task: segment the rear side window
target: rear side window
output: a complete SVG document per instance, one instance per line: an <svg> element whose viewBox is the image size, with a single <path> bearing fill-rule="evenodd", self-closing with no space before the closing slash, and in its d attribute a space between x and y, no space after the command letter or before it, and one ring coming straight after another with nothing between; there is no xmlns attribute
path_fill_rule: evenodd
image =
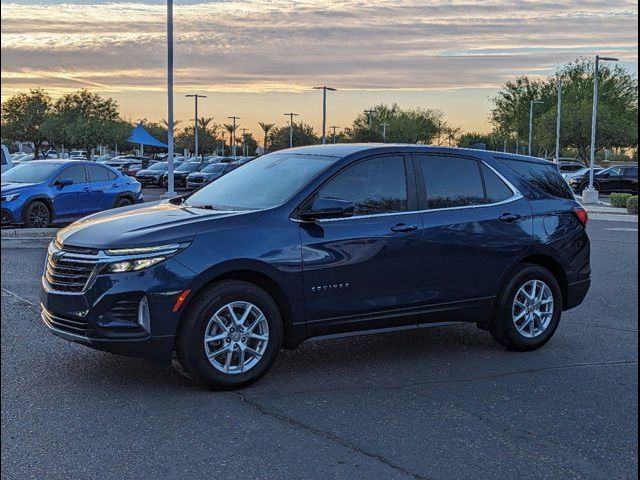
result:
<svg viewBox="0 0 640 480"><path fill-rule="evenodd" d="M320 190L319 197L324 198L334 198L351 201L355 206L355 216L364 215L399 212L406 211L408 207L407 186L404 159L399 157L378 157L360 162L339 173Z"/></svg>
<svg viewBox="0 0 640 480"><path fill-rule="evenodd" d="M502 162L512 169L522 177L530 184L537 189L550 196L565 199L575 199L567 183L560 174L556 165L551 163L547 164L537 163L510 159L502 158L497 158Z"/></svg>
<svg viewBox="0 0 640 480"><path fill-rule="evenodd" d="M419 157L426 192L427 204L427 209L435 209L486 204L485 193L479 163L474 159L434 156Z"/></svg>
<svg viewBox="0 0 640 480"><path fill-rule="evenodd" d="M514 196L513 192L501 178L488 167L481 163L481 167L485 183L486 195L486 199L487 203L498 203L509 199Z"/></svg>
<svg viewBox="0 0 640 480"><path fill-rule="evenodd" d="M116 178L115 174L106 168L96 165L87 165L87 169L89 177L89 182L100 182L112 180Z"/></svg>
<svg viewBox="0 0 640 480"><path fill-rule="evenodd" d="M625 176L636 177L638 176L638 167L629 167L625 169Z"/></svg>

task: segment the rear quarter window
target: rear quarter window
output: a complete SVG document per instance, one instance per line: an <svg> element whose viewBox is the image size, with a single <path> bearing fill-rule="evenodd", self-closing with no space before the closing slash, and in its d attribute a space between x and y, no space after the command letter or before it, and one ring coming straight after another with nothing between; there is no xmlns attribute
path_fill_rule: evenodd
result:
<svg viewBox="0 0 640 480"><path fill-rule="evenodd" d="M548 195L553 197L573 200L574 198L570 188L559 172L556 164L548 163L550 164L532 162L503 158L496 158L500 161L513 170L527 181L530 185Z"/></svg>

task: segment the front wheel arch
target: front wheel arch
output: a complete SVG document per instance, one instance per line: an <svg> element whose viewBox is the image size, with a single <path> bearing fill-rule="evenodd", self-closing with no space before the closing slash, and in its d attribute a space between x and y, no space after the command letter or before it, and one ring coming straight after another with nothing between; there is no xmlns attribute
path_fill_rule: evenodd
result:
<svg viewBox="0 0 640 480"><path fill-rule="evenodd" d="M48 207L50 215L50 223L53 223L55 219L55 210L53 205L53 201L49 197L41 195L35 195L37 196L30 197L24 204L21 210L21 219L23 224L26 223L26 213L30 205L35 201L40 201L44 203Z"/></svg>

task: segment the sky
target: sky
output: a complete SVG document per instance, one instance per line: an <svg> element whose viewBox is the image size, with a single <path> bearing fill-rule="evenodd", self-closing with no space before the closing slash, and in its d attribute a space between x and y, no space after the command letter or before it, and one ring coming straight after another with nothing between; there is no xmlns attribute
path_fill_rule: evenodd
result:
<svg viewBox="0 0 640 480"><path fill-rule="evenodd" d="M226 123L228 115L240 116L239 124L261 138L258 121L286 124L285 112L299 112L299 119L321 128L321 93L311 87L324 84L339 89L328 96L328 125L347 126L356 115L372 105L397 103L403 107L439 108L449 123L468 131L487 131L490 99L504 82L519 75L540 76L552 74L559 65L597 53L619 57L630 71L638 73L638 2L617 0L514 1L494 0L394 0L378 1L356 0L174 0L175 117L186 122L193 118L193 100L184 95L196 92L208 96L200 101L199 116L213 117L217 123ZM39 86L56 96L82 87L117 100L124 118L158 120L167 117L166 84L166 5L164 1L137 2L89 0L1 0L1 98Z"/></svg>

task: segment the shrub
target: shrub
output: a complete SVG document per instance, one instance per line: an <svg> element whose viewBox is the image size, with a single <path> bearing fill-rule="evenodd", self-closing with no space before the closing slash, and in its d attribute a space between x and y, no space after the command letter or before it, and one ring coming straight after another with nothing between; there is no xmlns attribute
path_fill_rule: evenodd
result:
<svg viewBox="0 0 640 480"><path fill-rule="evenodd" d="M631 214L638 215L638 197L637 195L635 196L631 196L627 201L626 208L627 206L627 211Z"/></svg>
<svg viewBox="0 0 640 480"><path fill-rule="evenodd" d="M618 208L627 208L627 202L633 195L626 193L612 193L609 197L612 206Z"/></svg>

